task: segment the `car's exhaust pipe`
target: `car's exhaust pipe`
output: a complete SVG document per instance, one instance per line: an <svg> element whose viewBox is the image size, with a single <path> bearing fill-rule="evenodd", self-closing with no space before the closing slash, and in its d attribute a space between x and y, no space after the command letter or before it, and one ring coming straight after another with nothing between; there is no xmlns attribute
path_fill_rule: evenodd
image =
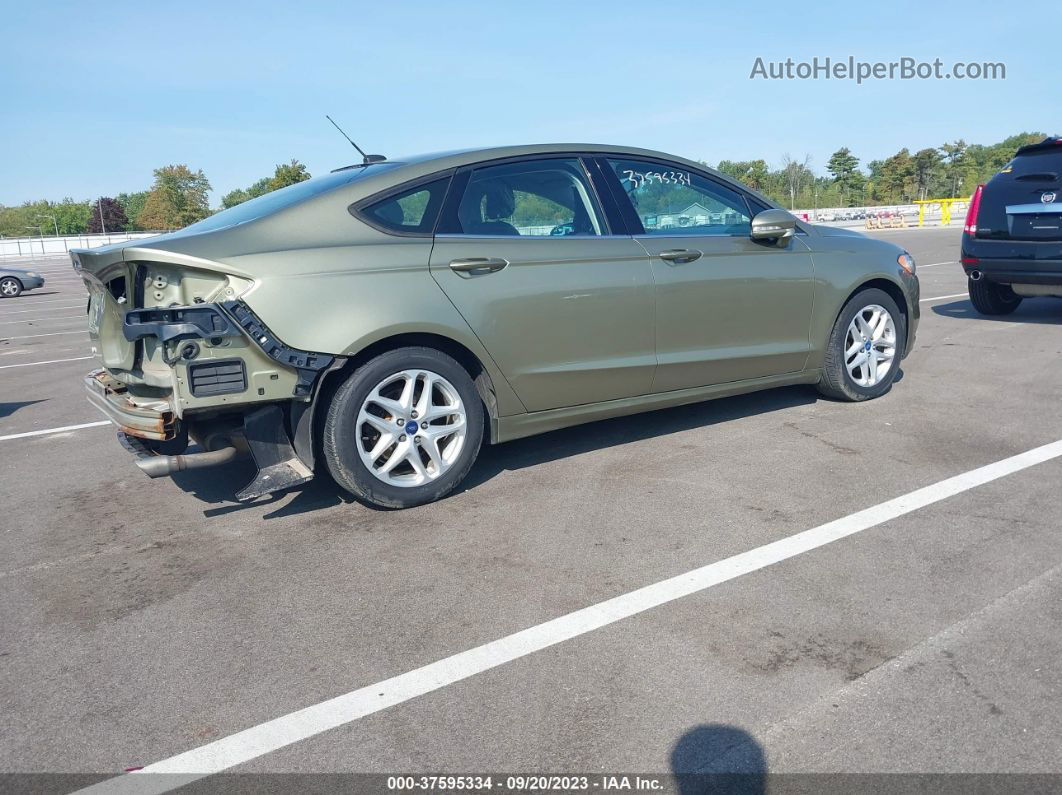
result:
<svg viewBox="0 0 1062 795"><path fill-rule="evenodd" d="M976 269L969 272L969 277L971 281L980 281L983 277L983 273Z"/></svg>
<svg viewBox="0 0 1062 795"><path fill-rule="evenodd" d="M141 458L136 461L137 466L152 479L171 475L176 472L219 466L235 459L242 454L235 446L228 446L217 450L195 453L169 456L159 455Z"/></svg>

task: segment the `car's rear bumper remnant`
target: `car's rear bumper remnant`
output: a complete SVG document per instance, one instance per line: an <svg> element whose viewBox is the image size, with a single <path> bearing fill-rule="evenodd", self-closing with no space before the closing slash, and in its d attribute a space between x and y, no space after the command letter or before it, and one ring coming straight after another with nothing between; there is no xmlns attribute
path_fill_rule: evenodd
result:
<svg viewBox="0 0 1062 795"><path fill-rule="evenodd" d="M129 396L127 386L101 369L91 373L83 379L89 401L126 434L136 437L159 441L173 440L176 435L175 416L167 400L135 403Z"/></svg>
<svg viewBox="0 0 1062 795"><path fill-rule="evenodd" d="M258 470L253 481L235 495L238 500L245 501L305 483L313 478L313 471L296 453L288 436L283 409L277 404L262 406L243 415L241 424L210 423L195 426L191 432L203 449L197 452L168 455L155 450L144 440L167 441L177 438L177 429L171 412L154 410L132 404L120 384L102 370L86 376L85 382L90 401L119 427L118 438L123 447L135 456L137 466L151 478L170 476L177 472L219 466L250 454Z"/></svg>

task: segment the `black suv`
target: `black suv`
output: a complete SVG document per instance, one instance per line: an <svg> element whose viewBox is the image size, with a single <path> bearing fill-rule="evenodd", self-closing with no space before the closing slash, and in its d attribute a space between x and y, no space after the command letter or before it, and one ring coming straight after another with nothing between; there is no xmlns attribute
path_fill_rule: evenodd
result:
<svg viewBox="0 0 1062 795"><path fill-rule="evenodd" d="M978 186L971 200L962 238L961 261L968 278L970 299L978 312L988 315L1006 314L1014 311L1025 297L1042 296L1062 297L1062 137L1049 137L1040 142L1020 148L1013 159L985 185Z"/></svg>

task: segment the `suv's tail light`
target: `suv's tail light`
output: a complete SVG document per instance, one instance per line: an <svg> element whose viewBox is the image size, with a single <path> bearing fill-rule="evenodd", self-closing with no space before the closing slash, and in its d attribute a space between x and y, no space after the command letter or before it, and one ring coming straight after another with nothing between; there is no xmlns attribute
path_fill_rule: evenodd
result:
<svg viewBox="0 0 1062 795"><path fill-rule="evenodd" d="M964 233L972 236L976 234L977 228L977 218L983 191L985 184L979 184L973 194L967 213L964 225Z"/></svg>

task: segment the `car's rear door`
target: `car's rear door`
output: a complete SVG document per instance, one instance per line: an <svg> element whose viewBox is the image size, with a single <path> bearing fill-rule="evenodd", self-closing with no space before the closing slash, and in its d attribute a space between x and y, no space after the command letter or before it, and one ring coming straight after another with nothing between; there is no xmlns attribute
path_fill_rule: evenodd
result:
<svg viewBox="0 0 1062 795"><path fill-rule="evenodd" d="M497 161L463 169L454 178L437 231L431 257L431 273L493 357L529 412L642 395L649 391L655 366L653 277L646 251L624 233L613 235L603 205L588 176L584 159L576 155L554 155Z"/></svg>
<svg viewBox="0 0 1062 795"><path fill-rule="evenodd" d="M652 391L663 392L795 372L804 368L810 351L810 327L814 296L814 268L809 248L796 236L780 246L750 240L750 220L758 208L749 205L750 197L719 181L680 164L631 156L610 156L597 159L600 170L628 214L628 226L635 228L635 238L650 254L657 289L656 330L658 365Z"/></svg>

